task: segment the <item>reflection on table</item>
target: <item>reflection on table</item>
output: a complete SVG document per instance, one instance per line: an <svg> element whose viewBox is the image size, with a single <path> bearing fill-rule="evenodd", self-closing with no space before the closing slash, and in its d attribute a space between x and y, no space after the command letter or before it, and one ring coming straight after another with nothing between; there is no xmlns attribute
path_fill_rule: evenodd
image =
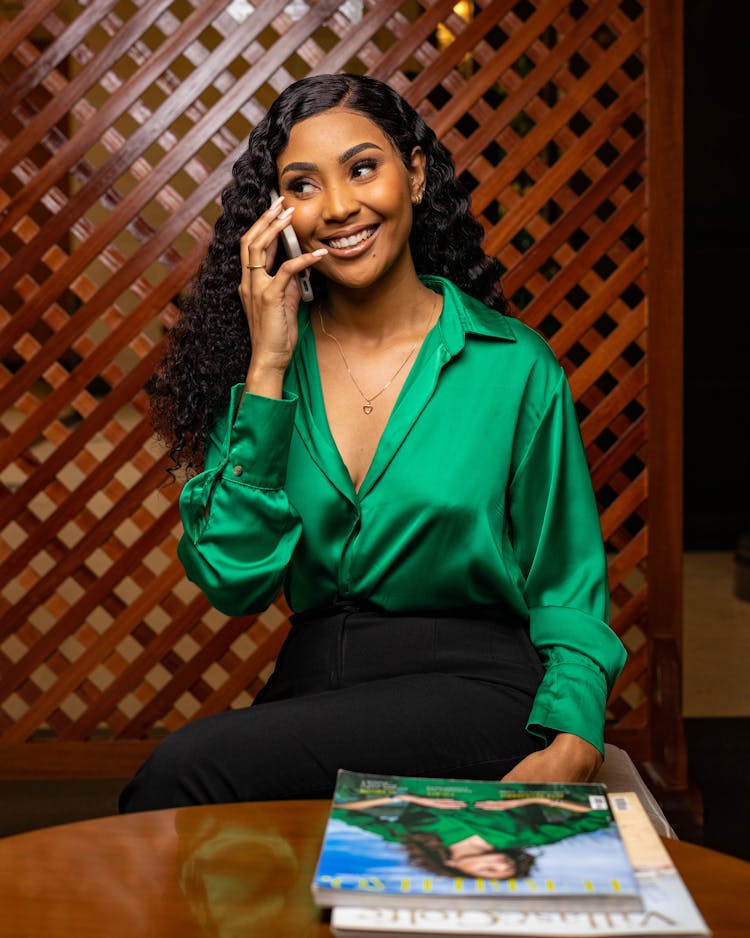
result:
<svg viewBox="0 0 750 938"><path fill-rule="evenodd" d="M108 818L50 828L0 840L0 938L122 938L245 938L249 936L311 938L331 935L326 916L311 903L310 888L329 805L327 801L287 801L188 808ZM677 841L664 841L716 938L746 938L750 933L750 863Z"/></svg>

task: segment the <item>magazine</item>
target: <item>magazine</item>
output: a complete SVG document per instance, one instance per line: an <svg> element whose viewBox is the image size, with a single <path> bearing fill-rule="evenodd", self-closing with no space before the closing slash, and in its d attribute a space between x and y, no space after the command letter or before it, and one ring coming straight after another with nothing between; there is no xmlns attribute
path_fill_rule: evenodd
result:
<svg viewBox="0 0 750 938"><path fill-rule="evenodd" d="M527 938L579 938L586 936L682 936L686 938L703 938L711 934L665 848L635 793L610 793L609 798L641 890L643 909L639 911L611 911L607 912L567 911L534 912L526 909L493 911L446 909L363 907L336 907L332 913L332 931L338 935L364 938L368 935L457 934L480 936L517 936L522 934Z"/></svg>
<svg viewBox="0 0 750 938"><path fill-rule="evenodd" d="M372 775L340 770L312 888L314 900L321 906L345 905L487 910L638 910L642 905L637 882L608 802L605 787L598 784L527 784Z"/></svg>

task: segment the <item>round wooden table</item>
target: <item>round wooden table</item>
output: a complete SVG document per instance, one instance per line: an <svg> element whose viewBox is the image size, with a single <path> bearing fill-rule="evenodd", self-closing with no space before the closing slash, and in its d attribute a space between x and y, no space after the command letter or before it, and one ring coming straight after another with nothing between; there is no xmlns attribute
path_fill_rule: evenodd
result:
<svg viewBox="0 0 750 938"><path fill-rule="evenodd" d="M0 935L4 938L121 938L178 938L264 936L275 938L331 935L325 915L313 905L309 890L329 806L327 801L283 801L187 808L100 819L48 828L0 840ZM683 842L665 841L715 938L747 938L750 934L750 863Z"/></svg>

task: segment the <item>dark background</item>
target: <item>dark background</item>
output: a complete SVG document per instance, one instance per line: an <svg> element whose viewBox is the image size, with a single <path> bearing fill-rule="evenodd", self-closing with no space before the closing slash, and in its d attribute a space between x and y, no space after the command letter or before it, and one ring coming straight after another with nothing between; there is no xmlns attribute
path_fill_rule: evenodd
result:
<svg viewBox="0 0 750 938"><path fill-rule="evenodd" d="M737 0L718 4L713 0L685 0L685 547L690 550L735 549L740 532L750 530L750 298L750 156L746 143L750 118L747 93L750 65L750 4Z"/></svg>
<svg viewBox="0 0 750 938"><path fill-rule="evenodd" d="M689 550L734 550L743 531L750 536L750 302L747 295L750 278L750 157L745 142L750 120L747 89L750 60L750 4L740 1L685 0L685 442L685 547ZM681 837L750 860L750 801L750 717L685 719L689 774L702 796L703 822L698 828L673 822Z"/></svg>

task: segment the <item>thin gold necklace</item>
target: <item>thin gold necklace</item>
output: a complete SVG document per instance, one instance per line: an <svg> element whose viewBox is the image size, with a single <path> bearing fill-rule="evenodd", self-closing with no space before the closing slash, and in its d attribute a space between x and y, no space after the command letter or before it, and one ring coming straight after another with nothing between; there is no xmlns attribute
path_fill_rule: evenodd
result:
<svg viewBox="0 0 750 938"><path fill-rule="evenodd" d="M363 400L362 410L365 415L370 415L374 410L373 401L385 392L405 366L414 353L420 343L428 333L432 325L433 319L439 303L439 295L435 293L435 299L433 303L427 328L422 338L415 343L409 351L406 357L392 376L377 392L369 396L364 393L350 368L340 342L336 337L326 330L320 304L317 308L321 329L324 334L335 342L350 378Z"/></svg>

